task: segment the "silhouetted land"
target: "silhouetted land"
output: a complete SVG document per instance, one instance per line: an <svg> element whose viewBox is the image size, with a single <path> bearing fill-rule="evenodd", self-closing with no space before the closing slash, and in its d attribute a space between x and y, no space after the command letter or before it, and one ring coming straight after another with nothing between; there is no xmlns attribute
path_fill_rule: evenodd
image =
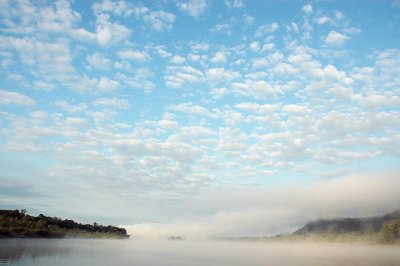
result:
<svg viewBox="0 0 400 266"><path fill-rule="evenodd" d="M62 220L62 219L55 217L49 217L42 214L36 217L26 214L25 210L0 210L0 237L27 238L63 238L67 237L86 238L113 238L122 239L129 238L125 229L109 225L107 226L100 225L96 223L90 224L83 224L67 219Z"/></svg>

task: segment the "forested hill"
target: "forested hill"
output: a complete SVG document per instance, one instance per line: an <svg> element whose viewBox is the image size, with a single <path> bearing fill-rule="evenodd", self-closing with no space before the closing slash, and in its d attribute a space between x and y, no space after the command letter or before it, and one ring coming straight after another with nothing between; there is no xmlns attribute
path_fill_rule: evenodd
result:
<svg viewBox="0 0 400 266"><path fill-rule="evenodd" d="M100 225L96 223L90 224L83 224L67 219L62 220L62 219L55 217L49 217L42 214L36 217L26 214L25 210L0 210L0 237L11 237L54 238L74 237L85 238L117 238L121 239L126 238L130 238L125 229L109 225L107 226Z"/></svg>
<svg viewBox="0 0 400 266"><path fill-rule="evenodd" d="M357 238L364 237L374 241L374 240L386 243L391 243L400 242L400 211L396 211L382 216L371 217L367 218L344 218L328 220L320 220L309 222L289 236L292 237L297 238L301 237L320 236L331 238L344 239L340 237L346 237L351 236Z"/></svg>
<svg viewBox="0 0 400 266"><path fill-rule="evenodd" d="M305 225L301 228L294 232L294 234L311 234L332 233L336 234L358 232L362 233L375 232L379 232L384 225L394 221L400 219L400 211L396 211L385 215L367 218L344 218L328 220L319 220L310 222Z"/></svg>

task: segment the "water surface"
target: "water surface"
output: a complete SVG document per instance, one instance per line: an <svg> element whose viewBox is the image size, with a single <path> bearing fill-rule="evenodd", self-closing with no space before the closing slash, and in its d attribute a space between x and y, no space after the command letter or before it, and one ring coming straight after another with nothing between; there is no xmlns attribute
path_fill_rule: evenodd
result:
<svg viewBox="0 0 400 266"><path fill-rule="evenodd" d="M392 246L382 246L350 244L306 243L255 243L211 241L164 241L120 240L52 239L0 239L0 265L109 265L174 266L239 265L254 266L258 265L305 266L340 266L344 265L381 266L400 266L400 247Z"/></svg>

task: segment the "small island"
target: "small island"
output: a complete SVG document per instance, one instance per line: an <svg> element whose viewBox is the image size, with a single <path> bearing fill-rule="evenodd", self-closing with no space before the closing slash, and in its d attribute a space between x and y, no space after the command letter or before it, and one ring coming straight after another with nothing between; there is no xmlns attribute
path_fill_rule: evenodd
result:
<svg viewBox="0 0 400 266"><path fill-rule="evenodd" d="M38 215L37 217L27 214L25 210L0 210L0 238L97 238L120 239L127 239L129 236L124 228L115 227L110 225L106 226L100 225L94 222L93 224L83 224L67 219L63 220L57 217L49 217L42 214Z"/></svg>
<svg viewBox="0 0 400 266"><path fill-rule="evenodd" d="M181 236L172 236L168 237L168 240L177 241L175 240L179 241L186 240Z"/></svg>

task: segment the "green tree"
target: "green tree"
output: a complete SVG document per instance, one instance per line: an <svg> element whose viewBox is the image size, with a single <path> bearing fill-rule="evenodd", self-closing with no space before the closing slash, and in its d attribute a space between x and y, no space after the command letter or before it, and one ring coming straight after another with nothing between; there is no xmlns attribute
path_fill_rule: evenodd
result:
<svg viewBox="0 0 400 266"><path fill-rule="evenodd" d="M381 232L381 239L383 243L394 243L400 241L400 220L397 220L390 223L384 225Z"/></svg>

